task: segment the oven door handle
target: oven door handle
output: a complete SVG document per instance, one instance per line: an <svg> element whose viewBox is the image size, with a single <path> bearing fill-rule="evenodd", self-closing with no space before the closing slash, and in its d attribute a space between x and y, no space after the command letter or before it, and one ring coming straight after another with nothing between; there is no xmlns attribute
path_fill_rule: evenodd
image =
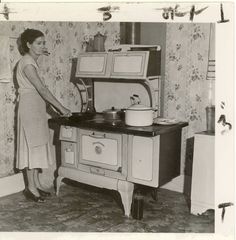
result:
<svg viewBox="0 0 236 240"><path fill-rule="evenodd" d="M105 138L106 138L106 134L100 135L95 135L94 131L93 133L89 135L90 137L98 139Z"/></svg>

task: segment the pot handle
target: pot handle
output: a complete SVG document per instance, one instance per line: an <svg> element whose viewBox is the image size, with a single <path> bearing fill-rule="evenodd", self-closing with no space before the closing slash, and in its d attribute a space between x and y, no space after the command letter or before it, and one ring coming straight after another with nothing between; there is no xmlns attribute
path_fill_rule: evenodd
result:
<svg viewBox="0 0 236 240"><path fill-rule="evenodd" d="M130 96L131 105L134 105L135 103L135 98L132 96Z"/></svg>
<svg viewBox="0 0 236 240"><path fill-rule="evenodd" d="M153 113L153 118L156 118L158 115L158 109L156 108L154 108L152 109Z"/></svg>
<svg viewBox="0 0 236 240"><path fill-rule="evenodd" d="M138 104L142 103L141 102L141 100L139 96L140 95L135 94L133 94L133 97L138 99L137 105Z"/></svg>

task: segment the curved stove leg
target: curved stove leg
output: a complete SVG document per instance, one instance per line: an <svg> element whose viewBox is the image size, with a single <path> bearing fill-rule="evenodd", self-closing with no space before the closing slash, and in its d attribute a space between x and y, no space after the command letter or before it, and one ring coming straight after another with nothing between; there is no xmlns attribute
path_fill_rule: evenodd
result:
<svg viewBox="0 0 236 240"><path fill-rule="evenodd" d="M125 215L129 217L130 216L132 200L133 192L134 188L134 184L130 182L119 180L118 181L118 192L120 193L123 206L124 206L124 209Z"/></svg>
<svg viewBox="0 0 236 240"><path fill-rule="evenodd" d="M60 176L58 176L56 180L56 195L58 196L59 195L59 191L61 183L61 182L64 177Z"/></svg>

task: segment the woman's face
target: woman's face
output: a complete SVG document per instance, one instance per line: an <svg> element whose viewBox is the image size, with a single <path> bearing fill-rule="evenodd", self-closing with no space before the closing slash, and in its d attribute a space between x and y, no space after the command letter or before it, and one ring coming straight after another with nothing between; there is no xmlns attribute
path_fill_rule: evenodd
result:
<svg viewBox="0 0 236 240"><path fill-rule="evenodd" d="M29 53L32 53L36 55L42 55L45 49L45 37L44 36L36 38L32 44L28 43L27 44L29 48Z"/></svg>

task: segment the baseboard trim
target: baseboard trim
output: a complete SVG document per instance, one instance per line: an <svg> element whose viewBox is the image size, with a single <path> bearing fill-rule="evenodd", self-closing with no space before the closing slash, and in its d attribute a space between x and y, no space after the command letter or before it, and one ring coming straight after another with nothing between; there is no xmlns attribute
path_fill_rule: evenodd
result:
<svg viewBox="0 0 236 240"><path fill-rule="evenodd" d="M215 209L215 207L213 203L200 202L195 200L191 199L191 214L198 215L203 213L209 209Z"/></svg>
<svg viewBox="0 0 236 240"><path fill-rule="evenodd" d="M24 181L22 173L18 173L13 175L1 178L0 179L0 197L6 196L12 194L22 191L25 187ZM184 181L186 176L182 175L179 176L173 179L169 182L162 186L160 187L162 188L182 193L184 192Z"/></svg>
<svg viewBox="0 0 236 240"><path fill-rule="evenodd" d="M6 196L12 194L22 191L25 187L23 176L23 174L22 173L19 173L12 175L1 178L0 179L0 197Z"/></svg>

